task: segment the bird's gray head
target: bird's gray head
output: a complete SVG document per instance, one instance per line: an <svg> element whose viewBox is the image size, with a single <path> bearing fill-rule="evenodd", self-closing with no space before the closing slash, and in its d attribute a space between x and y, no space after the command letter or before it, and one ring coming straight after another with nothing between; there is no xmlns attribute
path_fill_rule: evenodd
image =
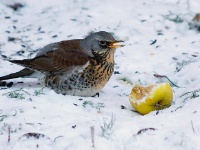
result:
<svg viewBox="0 0 200 150"><path fill-rule="evenodd" d="M123 42L124 41L119 41L115 40L113 36L109 33L104 31L99 31L101 32L96 32L89 35L83 39L81 46L85 53L87 53L89 56L94 57L94 53L99 54L105 53L111 50L114 50L119 47L121 47L124 45L119 45L119 42Z"/></svg>

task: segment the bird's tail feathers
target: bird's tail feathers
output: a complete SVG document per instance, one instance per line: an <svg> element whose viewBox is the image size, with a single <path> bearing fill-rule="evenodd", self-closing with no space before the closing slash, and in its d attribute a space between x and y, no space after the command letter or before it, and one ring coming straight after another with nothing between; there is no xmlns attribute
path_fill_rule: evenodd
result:
<svg viewBox="0 0 200 150"><path fill-rule="evenodd" d="M6 80L15 78L29 76L31 75L36 71L26 68L23 69L15 73L11 73L11 74L0 77L0 82L2 80Z"/></svg>
<svg viewBox="0 0 200 150"><path fill-rule="evenodd" d="M13 63L23 66L27 67L26 66L30 65L30 60L29 59L25 59L23 60L8 60L12 63Z"/></svg>

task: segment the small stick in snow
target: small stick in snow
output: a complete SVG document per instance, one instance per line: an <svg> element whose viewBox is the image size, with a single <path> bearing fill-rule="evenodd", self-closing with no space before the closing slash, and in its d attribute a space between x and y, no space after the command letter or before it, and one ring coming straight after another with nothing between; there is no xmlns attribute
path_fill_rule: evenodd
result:
<svg viewBox="0 0 200 150"><path fill-rule="evenodd" d="M54 141L55 143L57 139L60 138L65 137L63 136L59 136L55 138Z"/></svg>
<svg viewBox="0 0 200 150"><path fill-rule="evenodd" d="M95 147L94 144L94 126L92 126L90 127L91 133L91 137L92 145L93 149Z"/></svg>
<svg viewBox="0 0 200 150"><path fill-rule="evenodd" d="M152 130L153 131L157 129L154 128L144 128L140 130L139 130L137 134L138 135L139 135L147 131Z"/></svg>
<svg viewBox="0 0 200 150"><path fill-rule="evenodd" d="M8 144L10 141L10 125L8 125Z"/></svg>
<svg viewBox="0 0 200 150"><path fill-rule="evenodd" d="M195 133L194 126L193 125L193 121L191 119L191 124L193 132Z"/></svg>

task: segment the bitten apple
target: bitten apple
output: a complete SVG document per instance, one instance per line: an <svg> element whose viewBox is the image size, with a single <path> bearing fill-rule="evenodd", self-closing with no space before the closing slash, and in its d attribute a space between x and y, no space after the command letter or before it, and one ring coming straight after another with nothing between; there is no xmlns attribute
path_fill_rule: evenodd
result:
<svg viewBox="0 0 200 150"><path fill-rule="evenodd" d="M173 96L173 92L171 87L169 83L160 83L162 84L150 85L144 87L140 85L135 85L132 90L130 95L130 99L129 99L132 106L135 110L144 115L147 114L152 111L156 110L160 110L170 106L172 102Z"/></svg>

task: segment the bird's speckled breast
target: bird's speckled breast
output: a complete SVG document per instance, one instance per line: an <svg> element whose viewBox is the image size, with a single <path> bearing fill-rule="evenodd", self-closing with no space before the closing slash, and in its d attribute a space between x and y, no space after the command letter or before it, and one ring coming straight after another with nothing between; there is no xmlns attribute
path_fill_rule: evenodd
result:
<svg viewBox="0 0 200 150"><path fill-rule="evenodd" d="M110 78L114 70L114 61L113 63L109 63L104 61L100 63L96 65L95 66L95 62L91 62L82 72L78 73L71 74L70 76L66 74L60 75L54 75L46 76L45 83L47 87L50 87L55 90L56 93L60 93L66 95L88 96L93 96L101 90L105 85Z"/></svg>

